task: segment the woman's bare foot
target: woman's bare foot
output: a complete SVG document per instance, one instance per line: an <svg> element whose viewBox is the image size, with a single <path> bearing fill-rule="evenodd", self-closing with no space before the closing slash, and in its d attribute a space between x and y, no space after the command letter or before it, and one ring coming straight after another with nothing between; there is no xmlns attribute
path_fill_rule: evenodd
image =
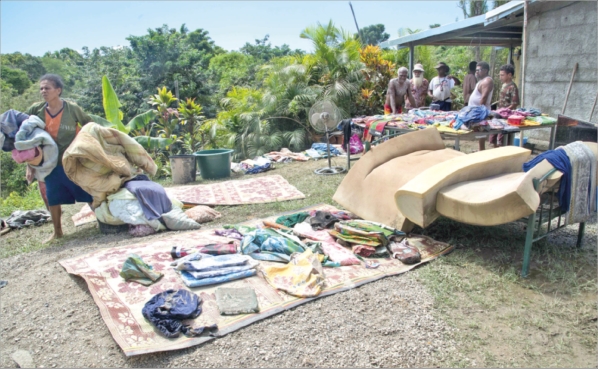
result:
<svg viewBox="0 0 598 369"><path fill-rule="evenodd" d="M64 235L61 233L53 233L50 237L42 242L42 244L46 244L54 240L62 237Z"/></svg>

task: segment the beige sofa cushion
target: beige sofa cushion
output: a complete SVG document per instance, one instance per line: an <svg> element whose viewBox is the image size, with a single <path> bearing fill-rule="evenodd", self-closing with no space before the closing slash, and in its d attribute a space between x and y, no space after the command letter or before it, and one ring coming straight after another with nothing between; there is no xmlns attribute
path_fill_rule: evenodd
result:
<svg viewBox="0 0 598 369"><path fill-rule="evenodd" d="M394 194L397 188L401 186L426 169L439 163L466 154L450 149L446 149L439 133L434 127L396 137L374 147L359 160L353 166L341 183L332 199L355 214L365 219L374 221L406 231L412 230L413 224L406 220L396 206L394 200Z"/></svg>
<svg viewBox="0 0 598 369"><path fill-rule="evenodd" d="M395 202L401 213L411 221L422 227L426 227L430 224L440 215L436 209L437 193L443 188L458 183L482 179L502 174L522 172L522 164L530 158L530 150L513 146L508 146L495 149L482 151L459 157L440 163L428 168L398 189L395 194Z"/></svg>

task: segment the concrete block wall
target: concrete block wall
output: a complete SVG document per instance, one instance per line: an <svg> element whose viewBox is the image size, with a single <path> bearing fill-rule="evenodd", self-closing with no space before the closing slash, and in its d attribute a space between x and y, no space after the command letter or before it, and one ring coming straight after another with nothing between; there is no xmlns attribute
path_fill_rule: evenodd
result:
<svg viewBox="0 0 598 369"><path fill-rule="evenodd" d="M598 89L598 6L596 1L581 1L577 2L561 1L551 2L537 2L530 4L528 13L527 42L524 92L523 90L524 107L536 107L554 117L561 113L574 65L578 62L578 69L572 85L565 113L566 115L587 121ZM530 130L530 137L538 139L548 139L549 130L539 130L535 132ZM598 124L598 111L594 111L591 121Z"/></svg>

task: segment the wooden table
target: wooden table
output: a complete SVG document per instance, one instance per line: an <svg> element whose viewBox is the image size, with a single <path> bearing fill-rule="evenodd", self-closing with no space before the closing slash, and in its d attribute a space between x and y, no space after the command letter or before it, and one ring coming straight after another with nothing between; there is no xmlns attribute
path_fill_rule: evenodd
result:
<svg viewBox="0 0 598 369"><path fill-rule="evenodd" d="M494 130L478 132L472 132L461 134L446 132L440 132L442 139L450 139L455 141L454 150L460 150L460 140L476 140L494 134L504 134L503 145L507 145L508 144L507 140L508 134L519 133L519 146L523 148L524 141L523 139L524 131L536 129L551 128L549 143L549 149L554 149L554 141L556 134L556 123L548 124L533 126L522 126L518 127L518 130ZM416 131L412 129L404 129L386 125L385 128L386 136L403 134ZM365 124L361 123L356 123L361 129L365 129Z"/></svg>

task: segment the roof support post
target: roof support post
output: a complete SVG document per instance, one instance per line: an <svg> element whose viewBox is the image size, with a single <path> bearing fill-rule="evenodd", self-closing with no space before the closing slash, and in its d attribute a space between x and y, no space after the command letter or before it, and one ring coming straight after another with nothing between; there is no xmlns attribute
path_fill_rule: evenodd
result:
<svg viewBox="0 0 598 369"><path fill-rule="evenodd" d="M413 78L414 59L414 48L413 44L410 44L409 47L409 77L412 78Z"/></svg>

